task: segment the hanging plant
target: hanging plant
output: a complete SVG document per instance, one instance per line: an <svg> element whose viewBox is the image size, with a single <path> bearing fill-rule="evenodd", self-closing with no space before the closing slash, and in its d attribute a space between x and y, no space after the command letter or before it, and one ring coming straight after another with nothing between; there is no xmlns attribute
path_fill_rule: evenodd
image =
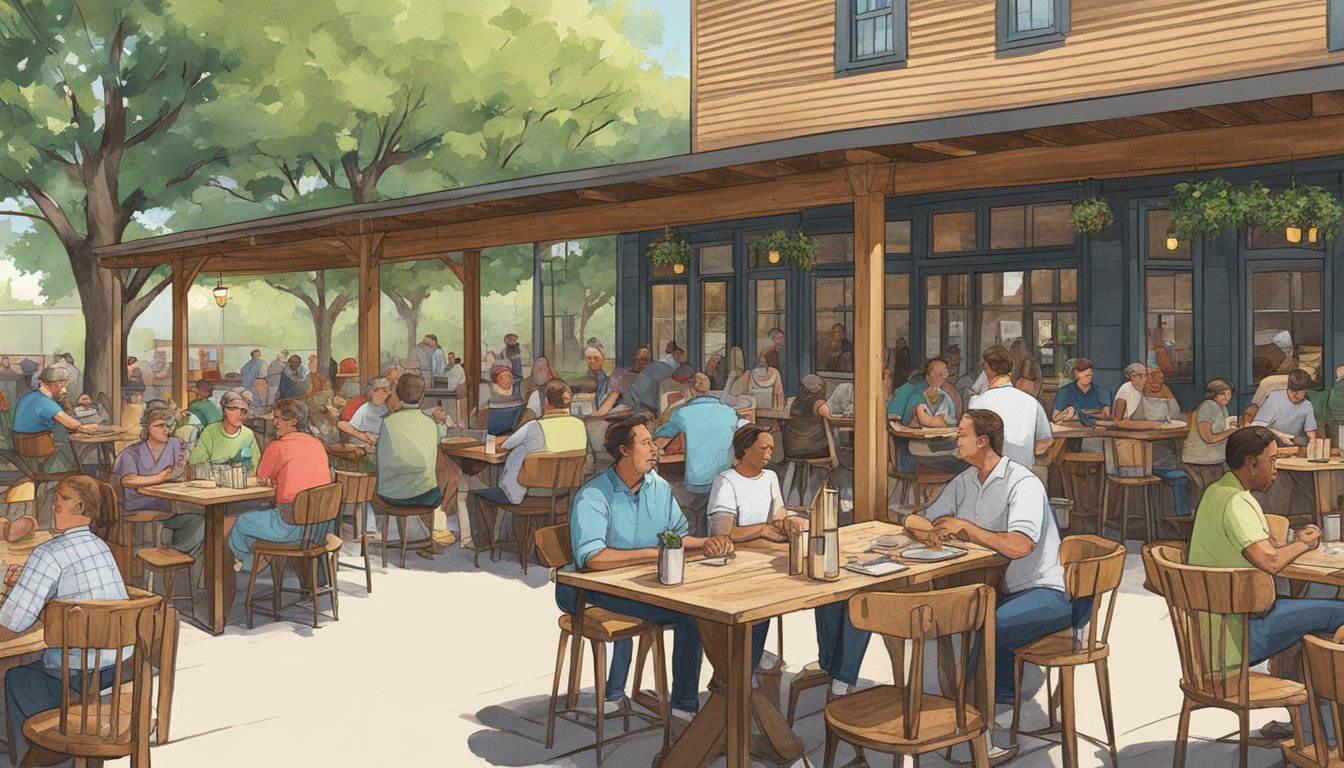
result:
<svg viewBox="0 0 1344 768"><path fill-rule="evenodd" d="M1172 194L1164 204L1172 227L1178 237L1187 240L1195 240L1218 235L1223 229L1240 227L1245 221L1245 211L1238 202L1239 197L1234 186L1225 179L1217 177L1203 181L1182 182L1175 185Z"/></svg>
<svg viewBox="0 0 1344 768"><path fill-rule="evenodd" d="M811 271L816 262L818 249L818 242L816 238L810 237L801 231L792 237L781 229L758 238L751 243L750 250L759 263L778 264L781 259L791 261L805 271Z"/></svg>
<svg viewBox="0 0 1344 768"><path fill-rule="evenodd" d="M1071 222L1074 229L1077 234L1091 238L1097 238L1103 230L1114 222L1114 216L1110 205L1106 198L1099 196L1092 198L1075 201L1072 206L1071 213Z"/></svg>
<svg viewBox="0 0 1344 768"><path fill-rule="evenodd" d="M669 228L665 228L665 233L649 243L647 253L650 260L655 266L662 267L671 266L676 274L683 273L686 265L690 263L696 250L685 237L678 232L674 232Z"/></svg>
<svg viewBox="0 0 1344 768"><path fill-rule="evenodd" d="M1305 231L1309 242L1316 243L1321 237L1332 239L1338 234L1341 219L1344 215L1344 209L1332 193L1320 187L1294 183L1290 187L1272 196L1260 223L1267 228L1276 229L1283 228L1289 242L1300 242Z"/></svg>

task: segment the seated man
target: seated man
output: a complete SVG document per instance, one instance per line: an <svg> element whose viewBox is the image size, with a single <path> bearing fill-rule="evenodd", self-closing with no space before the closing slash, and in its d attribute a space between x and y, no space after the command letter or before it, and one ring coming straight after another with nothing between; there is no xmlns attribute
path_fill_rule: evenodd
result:
<svg viewBox="0 0 1344 768"><path fill-rule="evenodd" d="M1306 396L1312 382L1310 374L1300 369L1295 369L1288 374L1286 389L1270 392L1254 416L1252 424L1267 427L1283 447L1305 445L1318 427L1313 408Z"/></svg>
<svg viewBox="0 0 1344 768"><path fill-rule="evenodd" d="M1317 548L1322 534L1316 525L1308 525L1298 531L1294 542L1279 546L1270 541L1267 519L1252 493L1267 491L1277 478L1275 434L1263 427L1253 426L1237 430L1226 442L1226 462L1230 471L1204 490L1195 518L1187 561L1192 565L1220 568L1257 568L1274 575L1307 551ZM1250 620L1248 655L1254 665L1296 645L1307 633L1331 633L1344 624L1344 602L1333 599L1304 599L1277 597L1271 610ZM1234 646L1227 649L1229 665L1240 663L1240 650ZM1240 643L1241 631L1237 628L1229 645Z"/></svg>
<svg viewBox="0 0 1344 768"><path fill-rule="evenodd" d="M382 418L377 438L375 455L378 478L376 492L383 501L395 506L438 506L446 498L454 498L460 476L456 466L444 458L438 449L439 442L446 433L447 421L440 410L432 417L419 409L426 387L425 379L418 374L404 374L397 381L398 410ZM433 540L432 531L413 533L408 530L406 534L411 539L424 537ZM369 533L377 533L374 516L369 514L365 526ZM429 550L416 550L425 557L431 556ZM433 552L441 551L441 545L431 544ZM469 537L469 529L462 534Z"/></svg>
<svg viewBox="0 0 1344 768"><path fill-rule="evenodd" d="M1267 370L1253 368L1253 380L1259 381L1250 404L1243 413L1241 417L1241 425L1246 426L1250 425L1270 394L1277 391L1282 391L1286 389L1288 381L1288 373L1275 374L1272 367Z"/></svg>
<svg viewBox="0 0 1344 768"><path fill-rule="evenodd" d="M707 530L705 515L711 487L717 475L733 464L733 436L737 428L749 423L739 417L736 411L710 395L710 381L704 373L696 373L692 379L692 399L674 408L667 422L655 429L655 440L661 450L678 435L685 434L684 484L673 484L673 493L692 530L698 534Z"/></svg>
<svg viewBox="0 0 1344 768"><path fill-rule="evenodd" d="M663 381L673 376L685 362L686 354L674 340L667 343L664 357L642 369L623 393L620 402L628 406L633 410L656 414L660 413L659 388Z"/></svg>
<svg viewBox="0 0 1344 768"><path fill-rule="evenodd" d="M237 517L228 536L229 548L237 559L235 570L250 570L253 565L253 546L258 541L296 544L302 534L302 527L294 523L292 516L294 499L300 492L332 482L330 466L323 443L308 432L308 410L302 400L295 398L282 398L276 402L272 415L276 436L268 445L257 468L257 477L261 484L275 486L275 507L245 512ZM231 584L232 579L226 579L226 585Z"/></svg>
<svg viewBox="0 0 1344 768"><path fill-rule="evenodd" d="M58 450L43 462L42 470L51 473L74 471L78 466L69 439L69 432L94 433L99 429L96 424L82 424L74 417L63 410L59 402L65 396L68 374L64 367L52 366L40 371L38 386L21 397L15 405L11 430L17 433L35 433L50 432L57 444Z"/></svg>
<svg viewBox="0 0 1344 768"><path fill-rule="evenodd" d="M1000 417L1004 425L1003 455L1028 468L1033 467L1036 457L1048 451L1054 442L1050 422L1039 400L1013 386L1011 375L1014 361L1007 349L997 345L987 349L983 355L983 367L989 386L983 393L970 399L967 407L990 410Z"/></svg>
<svg viewBox="0 0 1344 768"><path fill-rule="evenodd" d="M186 410L195 415L199 421L201 427L209 426L222 420L221 408L215 404L211 398L213 394L213 384L205 380L198 380L195 385L195 397Z"/></svg>
<svg viewBox="0 0 1344 768"><path fill-rule="evenodd" d="M521 415L525 407L525 402L515 386L515 378L512 367L506 363L495 364L491 371L492 382L489 387L489 394L486 408L478 411L478 415L488 415L487 433L492 436L505 435L513 432L516 428Z"/></svg>
<svg viewBox="0 0 1344 768"><path fill-rule="evenodd" d="M503 529L506 515L500 514L497 505L520 504L529 492L517 479L528 454L542 451L554 453L587 450L587 435L584 422L568 413L572 395L568 384L559 379L551 379L543 389L545 407L542 418L526 422L515 432L500 443L499 447L509 452L499 478L498 487L471 490L466 498L471 525L482 531L486 525L498 541L498 532ZM481 500L489 502L489 506L482 506Z"/></svg>
<svg viewBox="0 0 1344 768"><path fill-rule="evenodd" d="M55 489L52 507L58 536L35 547L24 566L11 565L4 578L9 593L0 609L0 642L8 641L29 630L38 620L40 612L50 600L126 600L128 596L123 579L108 545L91 528L103 526L117 512L106 505L116 500L103 498L99 484L88 476L74 475L64 478ZM59 755L48 761L49 753L34 746L30 751L21 726L30 715L61 706L62 657L59 648L48 648L37 661L10 669L4 677L4 693L13 748L18 756L36 761L22 764L50 765L67 758ZM98 661L101 671L97 687L108 688L114 683L116 651L101 651ZM72 689L81 690L86 682L79 677L80 652L71 651ZM122 659L129 658L132 648L122 650ZM129 680L129 664L124 671L123 680Z"/></svg>
<svg viewBox="0 0 1344 768"><path fill-rule="evenodd" d="M733 550L727 537L701 538L689 536L688 526L666 482L656 474L657 452L647 414L636 414L608 426L603 446L615 461L614 466L586 482L574 499L570 515L570 533L574 561L566 569L596 571L656 562L660 534L667 529L679 533L688 555L700 549L708 556L726 555ZM695 621L688 615L594 591L587 594L587 604L674 628L671 704L675 716L689 720L699 708L698 691L703 648ZM630 640L614 644L607 678L605 712L620 709L632 652ZM556 584L556 601L561 610L571 614L576 608L577 590L565 584Z"/></svg>
<svg viewBox="0 0 1344 768"><path fill-rule="evenodd" d="M391 383L387 378L380 376L371 379L367 382L365 400L356 407L348 419L342 417L337 424L337 429L353 444L369 448L376 444L383 420L389 413L387 402L391 393Z"/></svg>
<svg viewBox="0 0 1344 768"><path fill-rule="evenodd" d="M190 464L239 462L248 464L250 472L255 472L261 459L261 453L255 435L251 429L243 424L249 412L248 403L240 392L227 392L221 399L223 419L202 429L189 458Z"/></svg>
<svg viewBox="0 0 1344 768"><path fill-rule="evenodd" d="M1112 393L1104 387L1094 382L1095 368L1094 362L1087 358L1077 358L1075 364L1075 380L1061 387L1056 394L1052 410L1052 420L1057 423L1075 421L1085 426L1092 426L1097 419L1107 420L1111 418Z"/></svg>
<svg viewBox="0 0 1344 768"><path fill-rule="evenodd" d="M83 424L92 424L98 426L109 424L111 420L110 416L102 406L95 405L89 394L83 393L78 397L72 410L73 416Z"/></svg>
<svg viewBox="0 0 1344 768"><path fill-rule="evenodd" d="M924 511L940 536L959 538L991 549L1010 560L996 610L996 701L1012 703L1015 693L1014 650L1033 641L1071 626L1073 609L1063 583L1064 572L1058 557L1060 534L1042 481L1028 468L1002 455L1004 431L1003 420L992 411L970 408L959 422L957 436L957 455L971 466L956 477Z"/></svg>
<svg viewBox="0 0 1344 768"><path fill-rule="evenodd" d="M603 352L595 347L589 346L584 351L586 371L583 376L570 382L574 393L590 393L594 395L594 403L598 405L602 404L609 394L610 388L608 381L608 374L604 371L605 359Z"/></svg>

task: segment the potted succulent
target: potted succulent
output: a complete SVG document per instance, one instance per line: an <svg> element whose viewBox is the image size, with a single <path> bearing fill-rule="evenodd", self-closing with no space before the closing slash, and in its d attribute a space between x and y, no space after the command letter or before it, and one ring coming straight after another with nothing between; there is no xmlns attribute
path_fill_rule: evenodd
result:
<svg viewBox="0 0 1344 768"><path fill-rule="evenodd" d="M647 249L648 257L655 266L663 267L671 266L675 274L682 274L694 255L695 249L685 237L669 228L665 228L664 234L650 242Z"/></svg>
<svg viewBox="0 0 1344 768"><path fill-rule="evenodd" d="M1310 243L1318 242L1322 236L1328 239L1334 238L1338 233L1341 218L1344 214L1344 210L1333 194L1323 188L1294 182L1290 187L1272 196L1260 223L1269 228L1283 228L1287 239L1293 243L1301 242L1305 232Z"/></svg>
<svg viewBox="0 0 1344 768"><path fill-rule="evenodd" d="M1103 230L1114 222L1114 216L1110 205L1106 198L1099 196L1091 198L1075 201L1072 206L1070 219L1073 227L1077 234L1091 238L1097 238Z"/></svg>
<svg viewBox="0 0 1344 768"><path fill-rule="evenodd" d="M682 538L675 530L665 530L659 536L658 569L659 582L665 585L677 585L682 583L684 576L685 554Z"/></svg>
<svg viewBox="0 0 1344 768"><path fill-rule="evenodd" d="M816 262L818 249L818 240L801 231L791 237L785 230L780 229L758 238L751 243L750 250L757 259L757 263L765 262L771 264L778 264L782 260L792 261L805 271L811 271Z"/></svg>

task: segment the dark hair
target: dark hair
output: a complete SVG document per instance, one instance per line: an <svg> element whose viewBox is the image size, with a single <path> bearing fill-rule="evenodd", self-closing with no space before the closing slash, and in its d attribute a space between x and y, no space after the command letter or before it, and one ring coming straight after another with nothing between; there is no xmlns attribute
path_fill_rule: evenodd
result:
<svg viewBox="0 0 1344 768"><path fill-rule="evenodd" d="M259 349L252 349L248 355L252 355L261 354L261 350Z"/></svg>
<svg viewBox="0 0 1344 768"><path fill-rule="evenodd" d="M967 409L963 415L964 418L970 421L977 437L983 436L988 438L990 448L996 455L1003 456L1004 425L1001 417L995 412L984 409Z"/></svg>
<svg viewBox="0 0 1344 768"><path fill-rule="evenodd" d="M1252 368L1254 380L1259 380L1274 374L1275 370L1275 365L1267 358L1263 356L1257 356L1253 358Z"/></svg>
<svg viewBox="0 0 1344 768"><path fill-rule="evenodd" d="M665 346L665 354L670 354L676 352L683 351L679 346L675 340L670 340Z"/></svg>
<svg viewBox="0 0 1344 768"><path fill-rule="evenodd" d="M923 369L923 376L927 377L933 364L938 363L942 363L950 369L950 365L944 358L935 356L927 359L924 364Z"/></svg>
<svg viewBox="0 0 1344 768"><path fill-rule="evenodd" d="M1293 370L1288 374L1287 385L1287 389L1294 391L1304 391L1310 388L1313 382L1311 375L1302 369L1298 368Z"/></svg>
<svg viewBox="0 0 1344 768"><path fill-rule="evenodd" d="M1261 426L1250 426L1236 430L1226 442L1225 459L1229 468L1234 470L1242 468L1250 457L1260 455L1268 446L1277 442L1275 435L1268 428Z"/></svg>
<svg viewBox="0 0 1344 768"><path fill-rule="evenodd" d="M743 458L747 450L751 448L762 434L769 434L772 430L754 423L742 426L734 434L732 440L732 446L734 457L739 460Z"/></svg>
<svg viewBox="0 0 1344 768"><path fill-rule="evenodd" d="M199 392L203 392L208 395L213 394L213 384L207 380L202 379L196 381L194 385L195 390Z"/></svg>
<svg viewBox="0 0 1344 768"><path fill-rule="evenodd" d="M998 345L987 348L982 357L983 361L996 376L1010 375L1013 369L1015 360L1007 349Z"/></svg>
<svg viewBox="0 0 1344 768"><path fill-rule="evenodd" d="M548 381L544 386L544 397L546 404L554 408L564 408L566 404L564 401L564 395L571 392L569 385L560 379L556 378Z"/></svg>
<svg viewBox="0 0 1344 768"><path fill-rule="evenodd" d="M604 439L604 448L615 462L623 458L620 449L624 447L631 447L633 440L633 432L636 427L652 423L654 419L652 415L641 412L624 418L611 424L607 429Z"/></svg>
<svg viewBox="0 0 1344 768"><path fill-rule="evenodd" d="M439 340L436 334L425 334L425 338L428 338L432 340L437 343L438 343Z"/></svg>
<svg viewBox="0 0 1344 768"><path fill-rule="evenodd" d="M425 387L425 379L419 375L408 373L399 377L396 386L396 393L398 400L405 404L418 405L423 398Z"/></svg>
<svg viewBox="0 0 1344 768"><path fill-rule="evenodd" d="M1219 394L1225 391L1231 391L1235 388L1233 384L1230 380L1223 378L1215 378L1207 382L1203 394L1202 400L1212 400Z"/></svg>
<svg viewBox="0 0 1344 768"><path fill-rule="evenodd" d="M1075 373L1079 373L1096 368L1095 364L1091 359L1084 357L1079 357L1075 359L1074 369Z"/></svg>

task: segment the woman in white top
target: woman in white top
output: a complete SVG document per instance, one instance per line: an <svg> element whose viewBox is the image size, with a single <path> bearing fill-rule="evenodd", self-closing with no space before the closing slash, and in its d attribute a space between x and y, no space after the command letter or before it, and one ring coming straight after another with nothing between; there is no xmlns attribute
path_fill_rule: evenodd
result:
<svg viewBox="0 0 1344 768"><path fill-rule="evenodd" d="M1142 363L1134 362L1125 367L1123 374L1127 381L1119 387L1114 398L1113 414L1116 421L1122 420L1128 415L1132 415L1139 407L1147 383L1148 367Z"/></svg>
<svg viewBox="0 0 1344 768"><path fill-rule="evenodd" d="M759 358L757 367L749 371L736 382L736 387L730 394L752 396L755 400L758 408L782 409L786 403L780 372L767 364L764 353Z"/></svg>

